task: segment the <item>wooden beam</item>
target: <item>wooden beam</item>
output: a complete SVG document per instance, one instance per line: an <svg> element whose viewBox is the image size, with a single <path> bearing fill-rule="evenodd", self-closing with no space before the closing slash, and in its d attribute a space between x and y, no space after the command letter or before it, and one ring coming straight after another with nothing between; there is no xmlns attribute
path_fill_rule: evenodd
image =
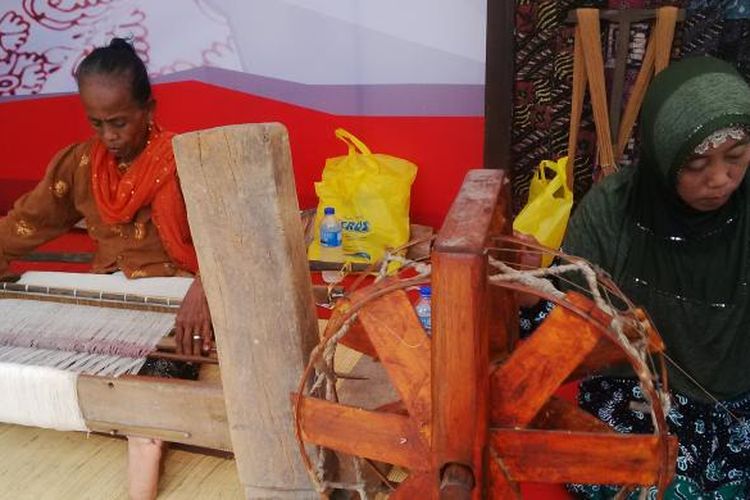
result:
<svg viewBox="0 0 750 500"><path fill-rule="evenodd" d="M77 389L80 406L88 428L93 431L116 435L132 435L156 438L169 441L227 451L232 450L223 393L220 385L197 382L149 377L128 377L112 378L81 375L78 379Z"/></svg>
<svg viewBox="0 0 750 500"><path fill-rule="evenodd" d="M425 498L425 492L429 491L431 484L434 480L426 473L411 473L407 479L400 484L396 490L388 496L388 500L412 500L420 498Z"/></svg>
<svg viewBox="0 0 750 500"><path fill-rule="evenodd" d="M490 362L506 357L514 349L519 339L518 306L515 292L498 286L489 286L489 311L488 326ZM513 218L511 213L510 198L510 186L508 182L504 182L498 197L488 236L511 235ZM496 256L505 262L516 262L518 258L518 252L504 252Z"/></svg>
<svg viewBox="0 0 750 500"><path fill-rule="evenodd" d="M486 60L485 67L485 121L484 168L503 169L509 172L512 167L512 124L515 75L514 71L515 47L515 1L489 1L487 6Z"/></svg>
<svg viewBox="0 0 750 500"><path fill-rule="evenodd" d="M301 429L305 441L346 453L404 467L414 471L426 471L429 465L429 453L426 442L422 439L409 417L391 413L380 413L334 403L312 397L301 397L300 402Z"/></svg>
<svg viewBox="0 0 750 500"><path fill-rule="evenodd" d="M496 224L496 205L507 176L502 172L487 170L470 170L465 176L462 186L447 215L434 245L434 250L446 253L464 253L476 255L483 255L488 238Z"/></svg>
<svg viewBox="0 0 750 500"><path fill-rule="evenodd" d="M435 243L432 259L433 271L432 399L433 417L432 431L433 477L439 480L431 486L434 499L446 493L441 486L446 470L467 467L473 476L471 498L479 500L485 490L489 401L489 335L488 331L490 295L488 290L486 246L489 236L501 226L496 209L506 176L502 170L473 170L468 172L457 198L453 203ZM499 338L500 345L507 342Z"/></svg>
<svg viewBox="0 0 750 500"><path fill-rule="evenodd" d="M241 484L247 497L296 498L315 494L300 457L294 436L292 410L288 397L296 388L310 351L318 340L318 327L299 211L287 131L281 124L249 124L223 127L181 135L174 138L174 150L194 241L215 330L230 429Z"/></svg>
<svg viewBox="0 0 750 500"><path fill-rule="evenodd" d="M571 482L601 484L626 484L651 485L657 482L660 467L659 452L661 445L659 437L652 435L610 433L606 434L508 429L492 429L491 434L492 444L501 460L503 467L514 481L526 481L560 483ZM669 463L673 472L676 458L677 440L672 436L667 436L669 443Z"/></svg>

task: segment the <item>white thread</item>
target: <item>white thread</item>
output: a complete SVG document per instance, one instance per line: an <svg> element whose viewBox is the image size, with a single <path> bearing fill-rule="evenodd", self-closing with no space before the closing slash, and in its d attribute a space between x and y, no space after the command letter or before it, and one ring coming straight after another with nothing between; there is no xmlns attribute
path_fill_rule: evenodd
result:
<svg viewBox="0 0 750 500"><path fill-rule="evenodd" d="M133 358L144 357L153 350L157 342L174 326L175 316L169 313L92 306L64 303L18 299L2 299L0 303L0 346L9 346L82 352L107 356L118 355Z"/></svg>
<svg viewBox="0 0 750 500"><path fill-rule="evenodd" d="M7 363L0 363L0 401L0 421L9 423L68 431L88 431L78 403L77 392L77 374L50 368Z"/></svg>
<svg viewBox="0 0 750 500"><path fill-rule="evenodd" d="M24 273L18 283L26 285L65 288L74 288L78 290L94 290L106 293L131 294L137 295L162 297L176 299L183 299L194 278L184 277L150 277L134 279L127 279L122 272L111 274L48 272L34 271Z"/></svg>

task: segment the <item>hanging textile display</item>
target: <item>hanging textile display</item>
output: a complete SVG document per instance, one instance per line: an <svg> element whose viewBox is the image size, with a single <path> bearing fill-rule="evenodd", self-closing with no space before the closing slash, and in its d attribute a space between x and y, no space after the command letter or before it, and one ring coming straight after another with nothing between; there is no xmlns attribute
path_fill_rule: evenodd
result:
<svg viewBox="0 0 750 500"><path fill-rule="evenodd" d="M540 161L564 156L568 149L568 135L572 91L574 26L566 21L570 11L581 6L612 9L652 9L672 4L685 10L685 20L677 25L672 54L673 58L704 54L713 55L734 63L740 72L750 80L750 0L690 0L676 1L654 0L516 0L515 81L512 138L512 168L513 211L518 214L528 196L529 183ZM573 171L575 200L579 200L599 175L596 166L597 143L590 103L586 100L583 109ZM627 103L639 72L653 24L648 22L632 22L630 26L628 49L625 67L622 104ZM617 52L618 24L602 21L602 39L605 73L610 93ZM617 165L626 168L638 162L638 130L637 122L632 134Z"/></svg>

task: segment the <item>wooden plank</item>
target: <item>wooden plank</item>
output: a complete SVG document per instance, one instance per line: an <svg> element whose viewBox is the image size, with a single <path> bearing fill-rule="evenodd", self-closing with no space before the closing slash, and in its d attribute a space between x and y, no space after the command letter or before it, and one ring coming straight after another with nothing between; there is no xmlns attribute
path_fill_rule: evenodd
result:
<svg viewBox="0 0 750 500"><path fill-rule="evenodd" d="M432 415L431 394L430 340L424 331L405 292L400 290L375 300L363 307L359 314L359 318L377 352L378 357L388 373L389 377L417 427L429 443L431 419ZM357 300L359 294L355 294L353 300Z"/></svg>
<svg viewBox="0 0 750 500"><path fill-rule="evenodd" d="M580 29L576 26L574 38L573 59L573 71L571 93L571 116L569 126L568 149L567 147L568 161L566 167L566 181L570 190L574 190L574 176L575 170L574 166L576 156L578 137L581 122L584 98L587 86L587 77L583 50Z"/></svg>
<svg viewBox="0 0 750 500"><path fill-rule="evenodd" d="M626 484L651 485L656 483L660 465L658 452L661 445L659 438L653 435L634 435L614 433L607 434L527 430L493 429L491 433L491 442L509 475L515 481L526 481L560 483L571 482L601 484ZM677 442L675 437L664 437L669 440L671 475L674 471Z"/></svg>
<svg viewBox="0 0 750 500"><path fill-rule="evenodd" d="M611 173L612 169L616 168L612 140L609 127L609 115L607 105L607 95L600 33L599 10L591 8L580 8L576 10L578 21L577 29L581 37L581 45L585 59L585 64L591 102L595 125L600 164L606 174Z"/></svg>
<svg viewBox="0 0 750 500"><path fill-rule="evenodd" d="M515 40L514 36L515 20L515 2L504 1L498 2L487 2L486 64L485 77L485 128L484 151L484 168L503 169L509 173L512 167L512 122L515 76L514 66L515 58Z"/></svg>
<svg viewBox="0 0 750 500"><path fill-rule="evenodd" d="M587 412L583 410L573 403L561 398L553 396L538 413L531 424L532 427L537 429L574 431L585 432L598 432L603 433L614 432L607 424Z"/></svg>
<svg viewBox="0 0 750 500"><path fill-rule="evenodd" d="M127 443L125 439L113 438L95 433L63 432L40 428L0 424L0 483L2 487L1 499L10 500L128 500L126 471L127 465ZM163 500L196 499L203 500L224 500L242 498L241 488L238 480L234 461L224 453L207 454L184 450L179 445L170 447L160 475L158 499Z"/></svg>
<svg viewBox="0 0 750 500"><path fill-rule="evenodd" d="M433 331L432 340L433 412L433 468L437 473L450 463L470 465L475 475L475 487L472 492L472 498L479 499L484 487L484 466L486 454L489 386L487 314L488 298L485 256L450 253L436 250L433 254ZM481 239L469 233L469 238Z"/></svg>
<svg viewBox="0 0 750 500"><path fill-rule="evenodd" d="M503 186L505 176L503 171L489 170L471 170L466 174L461 188L448 213L434 245L434 250L439 250L445 252L481 254L484 249L492 224L499 193Z"/></svg>
<svg viewBox="0 0 750 500"><path fill-rule="evenodd" d="M429 497L430 486L433 480L428 473L412 473L405 481L401 483L395 491L388 496L388 500L404 500L425 499Z"/></svg>
<svg viewBox="0 0 750 500"><path fill-rule="evenodd" d="M380 413L342 405L314 398L302 397L300 401L300 410L302 434L305 441L346 453L408 468L413 471L426 471L429 464L429 455L426 442L422 439L408 417L390 413Z"/></svg>
<svg viewBox="0 0 750 500"><path fill-rule="evenodd" d="M492 403L491 414L492 425L504 427L516 426L523 427L527 425L574 369L596 345L600 335L590 323L573 313L558 306L554 308L542 325L535 331L533 335L516 349L507 360L492 373L490 382ZM583 297L571 294L569 300L584 307L591 302Z"/></svg>
<svg viewBox="0 0 750 500"><path fill-rule="evenodd" d="M81 375L78 379L77 389L80 406L88 427L94 431L117 435L136 435L157 438L175 442L227 451L232 450L223 393L219 385L181 380L172 380L150 377L128 377L112 378Z"/></svg>
<svg viewBox="0 0 750 500"><path fill-rule="evenodd" d="M488 327L490 360L493 361L506 356L514 349L519 337L518 306L515 293L507 289L497 286L489 286ZM497 200L490 228L490 236L508 235L512 234L512 218L510 202L510 183L505 183ZM515 262L518 257L518 252L506 252L496 257L506 262Z"/></svg>
<svg viewBox="0 0 750 500"><path fill-rule="evenodd" d="M674 35L679 14L679 9L674 6L664 6L658 9L657 20L654 30L654 40L657 45L654 63L654 74L658 74L666 68L671 57L673 41Z"/></svg>
<svg viewBox="0 0 750 500"><path fill-rule="evenodd" d="M495 500L510 500L512 499L521 500L522 498L520 487L516 482L510 480L507 473L497 455L494 448L490 448L490 455L488 463L488 498Z"/></svg>
<svg viewBox="0 0 750 500"><path fill-rule="evenodd" d="M318 339L317 321L294 179L287 130L280 124L253 124L228 126L176 136L174 140L174 151L200 267L203 285L209 302L221 364L221 372L231 436L241 482L247 497L299 498L316 496L300 457L294 435L288 394L295 390L309 354Z"/></svg>

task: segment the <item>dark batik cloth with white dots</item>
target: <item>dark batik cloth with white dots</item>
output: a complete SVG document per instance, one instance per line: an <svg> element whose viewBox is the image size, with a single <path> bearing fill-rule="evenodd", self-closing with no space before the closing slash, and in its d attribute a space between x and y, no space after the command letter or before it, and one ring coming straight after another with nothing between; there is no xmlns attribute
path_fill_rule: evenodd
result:
<svg viewBox="0 0 750 500"><path fill-rule="evenodd" d="M750 393L722 403L701 403L681 394L672 392L672 407L667 416L670 432L678 437L679 448L674 478L664 498L697 499L750 499ZM649 415L631 408L631 403L635 403L636 408L645 403L639 384L633 379L605 377L593 377L581 383L579 389L579 405L588 412L596 416L618 432L629 433L653 433L653 426ZM583 498L601 499L612 498L617 491L617 487L598 485L568 485L569 490ZM655 488L651 487L648 498L655 498ZM639 498L636 491L630 498Z"/></svg>
<svg viewBox="0 0 750 500"><path fill-rule="evenodd" d="M666 418L671 432L679 438L679 449L674 478L665 496L668 499L750 499L750 393L719 403L702 403L680 393L672 392L672 406ZM645 402L639 384L635 379L597 376L583 381L579 387L578 403L583 409L606 423L616 431L624 433L653 433L653 427L650 416L631 407L640 408ZM520 314L521 337L528 337L543 321L555 305L550 302L542 301L532 308L522 308ZM613 498L619 487L604 485L568 485L568 489L579 498L600 499ZM656 498L655 488L650 488L648 498ZM629 498L638 499L637 490Z"/></svg>
<svg viewBox="0 0 750 500"><path fill-rule="evenodd" d="M196 364L164 359L148 359L137 375L181 379L196 380L198 377L198 367Z"/></svg>

